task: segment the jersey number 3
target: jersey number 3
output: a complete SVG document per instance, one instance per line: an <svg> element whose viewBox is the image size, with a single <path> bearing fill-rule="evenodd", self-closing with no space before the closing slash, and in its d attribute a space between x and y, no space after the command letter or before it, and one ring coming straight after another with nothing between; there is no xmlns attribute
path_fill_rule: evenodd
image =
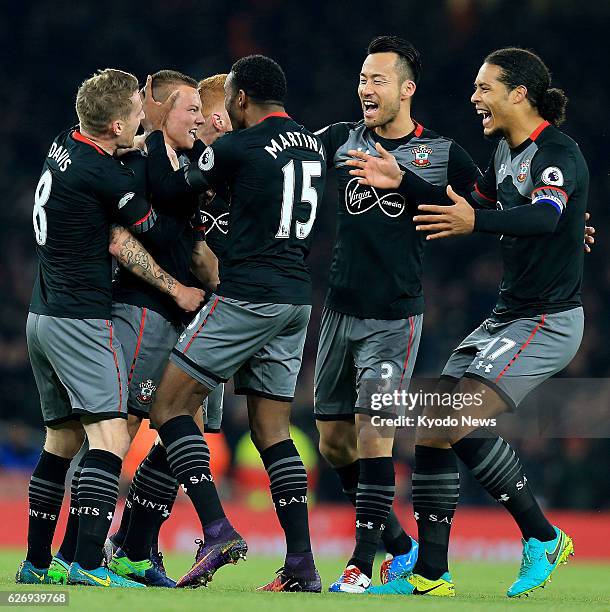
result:
<svg viewBox="0 0 610 612"><path fill-rule="evenodd" d="M35 195L35 202L33 210L33 223L36 240L39 245L45 245L47 236L47 218L44 208L50 196L52 183L52 175L50 170L46 170L42 175L36 188Z"/></svg>
<svg viewBox="0 0 610 612"><path fill-rule="evenodd" d="M305 222L296 221L295 225L297 239L305 239L310 234L315 220L318 200L318 194L311 184L312 178L321 176L321 161L301 161L302 179L301 202L308 202L311 206L309 219ZM282 169L284 176L282 205L280 223L275 238L290 238L290 234L295 196L295 161L291 160Z"/></svg>

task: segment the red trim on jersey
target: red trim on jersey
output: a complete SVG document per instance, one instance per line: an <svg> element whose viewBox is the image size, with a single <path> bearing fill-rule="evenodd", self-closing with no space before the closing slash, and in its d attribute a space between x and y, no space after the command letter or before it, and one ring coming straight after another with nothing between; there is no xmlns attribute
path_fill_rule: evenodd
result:
<svg viewBox="0 0 610 612"><path fill-rule="evenodd" d="M549 185L545 185L537 188L533 190L531 196L537 191L544 189L548 189L557 191L559 192L568 200L569 198L568 193L563 190L557 187Z"/></svg>
<svg viewBox="0 0 610 612"><path fill-rule="evenodd" d="M535 141L537 139L544 129L546 129L551 124L549 122L545 120L531 133L530 137L529 137L531 141Z"/></svg>
<svg viewBox="0 0 610 612"><path fill-rule="evenodd" d="M139 225L146 221L152 213L153 210L152 207L151 207L148 212L143 218L136 222L132 224L132 227L135 226Z"/></svg>
<svg viewBox="0 0 610 612"><path fill-rule="evenodd" d="M285 112L274 112L265 116L256 123L260 123L262 122L268 118L273 117L279 117L290 118L290 116Z"/></svg>
<svg viewBox="0 0 610 612"><path fill-rule="evenodd" d="M216 299L209 312L204 319L197 330L187 344L182 354L186 354L190 346L202 328L206 323L209 317L214 311L218 303L220 298L216 296Z"/></svg>
<svg viewBox="0 0 610 612"><path fill-rule="evenodd" d="M537 324L526 341L517 352L510 361L496 378L494 382L498 382L500 378L504 375L525 349L529 344L539 330L544 324L546 315L542 313L540 322Z"/></svg>
<svg viewBox="0 0 610 612"><path fill-rule="evenodd" d="M481 192L476 182L475 183L474 188L476 193L481 197L488 201L496 203L495 202L497 201L487 196Z"/></svg>
<svg viewBox="0 0 610 612"><path fill-rule="evenodd" d="M71 133L71 137L75 140L87 144L91 146L101 154L104 155L109 155L95 143L86 137L76 130Z"/></svg>
<svg viewBox="0 0 610 612"><path fill-rule="evenodd" d="M415 125L414 136L416 137L420 137L423 133L424 129L423 125L420 124L416 121L412 119Z"/></svg>
<svg viewBox="0 0 610 612"><path fill-rule="evenodd" d="M406 370L408 366L411 350L414 333L415 328L414 315L409 318L409 325L410 329L409 333L409 337L407 345L407 351L405 360L402 371L399 385L399 389L401 388Z"/></svg>
<svg viewBox="0 0 610 612"><path fill-rule="evenodd" d="M109 329L110 335L109 343L113 356L116 368L119 388L119 403L118 412L121 413L122 407L122 386L121 382L120 369L117 355L114 349L113 344L113 327L111 321L106 320L106 324Z"/></svg>
<svg viewBox="0 0 610 612"><path fill-rule="evenodd" d="M135 368L140 349L145 325L145 321L147 312L147 308L145 306L142 310L142 315L140 323L138 338L130 370L128 377L128 385L130 384Z"/></svg>

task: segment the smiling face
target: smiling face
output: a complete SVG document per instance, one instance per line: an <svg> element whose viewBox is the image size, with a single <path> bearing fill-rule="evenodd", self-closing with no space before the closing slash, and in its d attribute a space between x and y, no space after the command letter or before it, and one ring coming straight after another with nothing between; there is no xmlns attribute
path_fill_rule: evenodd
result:
<svg viewBox="0 0 610 612"><path fill-rule="evenodd" d="M168 114L167 120L164 129L164 135L168 144L175 150L187 150L192 148L197 136L197 130L204 121L201 111L201 102L197 89L187 85L181 85L176 88L180 92L171 110Z"/></svg>
<svg viewBox="0 0 610 612"><path fill-rule="evenodd" d="M358 94L362 106L365 125L371 129L388 124L396 118L400 110L404 98L403 91L404 75L398 64L398 56L392 52L384 52L367 55L362 67L358 89Z"/></svg>
<svg viewBox="0 0 610 612"><path fill-rule="evenodd" d="M124 119L113 121L112 128L116 136L116 148L129 148L133 147L134 138L140 126L140 123L144 117L142 99L139 91L135 91L130 98L131 102L131 110L128 116Z"/></svg>
<svg viewBox="0 0 610 612"><path fill-rule="evenodd" d="M470 100L475 106L477 114L481 115L484 135L488 137L504 135L509 126L514 106L510 92L505 84L499 80L502 71L500 67L492 64L484 63L478 72L475 82L475 90Z"/></svg>

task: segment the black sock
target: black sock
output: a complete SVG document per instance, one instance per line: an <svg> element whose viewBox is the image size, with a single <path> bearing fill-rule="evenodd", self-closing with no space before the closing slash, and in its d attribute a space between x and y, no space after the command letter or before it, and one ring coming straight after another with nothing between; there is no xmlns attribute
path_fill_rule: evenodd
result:
<svg viewBox="0 0 610 612"><path fill-rule="evenodd" d="M29 505L28 546L26 558L37 568L47 568L52 560L51 546L62 504L65 488L65 479L71 460L48 452L43 450L31 477L29 485Z"/></svg>
<svg viewBox="0 0 610 612"><path fill-rule="evenodd" d="M478 428L453 445L454 452L463 461L486 491L505 507L514 518L522 533L525 540L533 537L541 541L549 541L555 539L556 533L542 512L531 490L515 451L500 437L485 428Z"/></svg>
<svg viewBox="0 0 610 612"><path fill-rule="evenodd" d="M356 546L348 565L356 565L366 576L371 577L374 558L393 502L395 489L393 457L376 457L359 459L360 468L356 499Z"/></svg>
<svg viewBox="0 0 610 612"><path fill-rule="evenodd" d="M159 428L158 432L167 453L167 459L174 476L191 500L199 517L204 533L208 524L226 517L220 501L210 469L210 452L201 432L195 423L192 417L184 415L172 418Z"/></svg>
<svg viewBox="0 0 610 612"><path fill-rule="evenodd" d="M285 535L287 550L287 555L294 554L311 553L311 547L309 530L307 500L307 473L292 439L286 439L269 447L260 453L264 465L270 480L270 490L275 510Z"/></svg>
<svg viewBox="0 0 610 612"><path fill-rule="evenodd" d="M157 522L155 523L152 535L151 544L151 555L159 555L159 543L160 531L164 523L167 521L171 514L177 496L178 488L176 488L175 493L172 499L168 501L167 512L162 513ZM172 474L173 477L173 471Z"/></svg>
<svg viewBox="0 0 610 612"><path fill-rule="evenodd" d="M412 480L412 490L414 514L418 525L419 541L419 555L413 572L435 581L448 571L447 557L451 525L459 496L459 475L456 456L452 449L444 449L415 445L415 464Z"/></svg>
<svg viewBox="0 0 610 612"><path fill-rule="evenodd" d="M382 533L381 539L387 552L394 556L406 554L412 549L412 540L402 527L394 511L391 510L386 522L386 526ZM356 502L356 496L359 474L359 459L352 463L344 466L334 468L341 482L342 486L343 492L355 508Z"/></svg>
<svg viewBox="0 0 610 612"><path fill-rule="evenodd" d="M62 543L57 553L70 565L74 559L77 544L79 520L78 485L79 479L86 455L86 453L84 453L73 473L70 488L70 502L69 513L64 536Z"/></svg>
<svg viewBox="0 0 610 612"><path fill-rule="evenodd" d="M119 480L122 464L121 458L110 452L98 448L87 451L78 484L79 522L77 546L74 561L85 569L94 569L101 565L104 544L111 524L118 496Z"/></svg>
<svg viewBox="0 0 610 612"><path fill-rule="evenodd" d="M128 532L131 517L132 503L132 497L134 489L133 482L128 491L127 497L126 497L120 524L118 530L113 534L109 536L112 542L116 548L123 548L123 543Z"/></svg>
<svg viewBox="0 0 610 612"><path fill-rule="evenodd" d="M132 508L130 513L131 521L123 541L122 548L131 560L138 561L149 558L154 541L157 537L159 528L165 515L169 516L169 508L176 496L178 488L178 483L174 477L168 462L165 448L160 444L155 444L136 471L130 490Z"/></svg>

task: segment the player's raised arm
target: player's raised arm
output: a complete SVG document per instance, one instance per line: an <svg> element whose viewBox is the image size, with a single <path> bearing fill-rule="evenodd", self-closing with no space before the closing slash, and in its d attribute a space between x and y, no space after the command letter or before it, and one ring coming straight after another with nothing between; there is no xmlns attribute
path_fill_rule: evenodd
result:
<svg viewBox="0 0 610 612"><path fill-rule="evenodd" d="M200 289L183 285L159 266L150 254L138 240L127 230L121 226L116 225L111 228L110 236L109 251L117 260L119 264L139 278L160 291L169 295L174 299L178 306L187 312L193 312L197 310L203 301L205 293Z"/></svg>

